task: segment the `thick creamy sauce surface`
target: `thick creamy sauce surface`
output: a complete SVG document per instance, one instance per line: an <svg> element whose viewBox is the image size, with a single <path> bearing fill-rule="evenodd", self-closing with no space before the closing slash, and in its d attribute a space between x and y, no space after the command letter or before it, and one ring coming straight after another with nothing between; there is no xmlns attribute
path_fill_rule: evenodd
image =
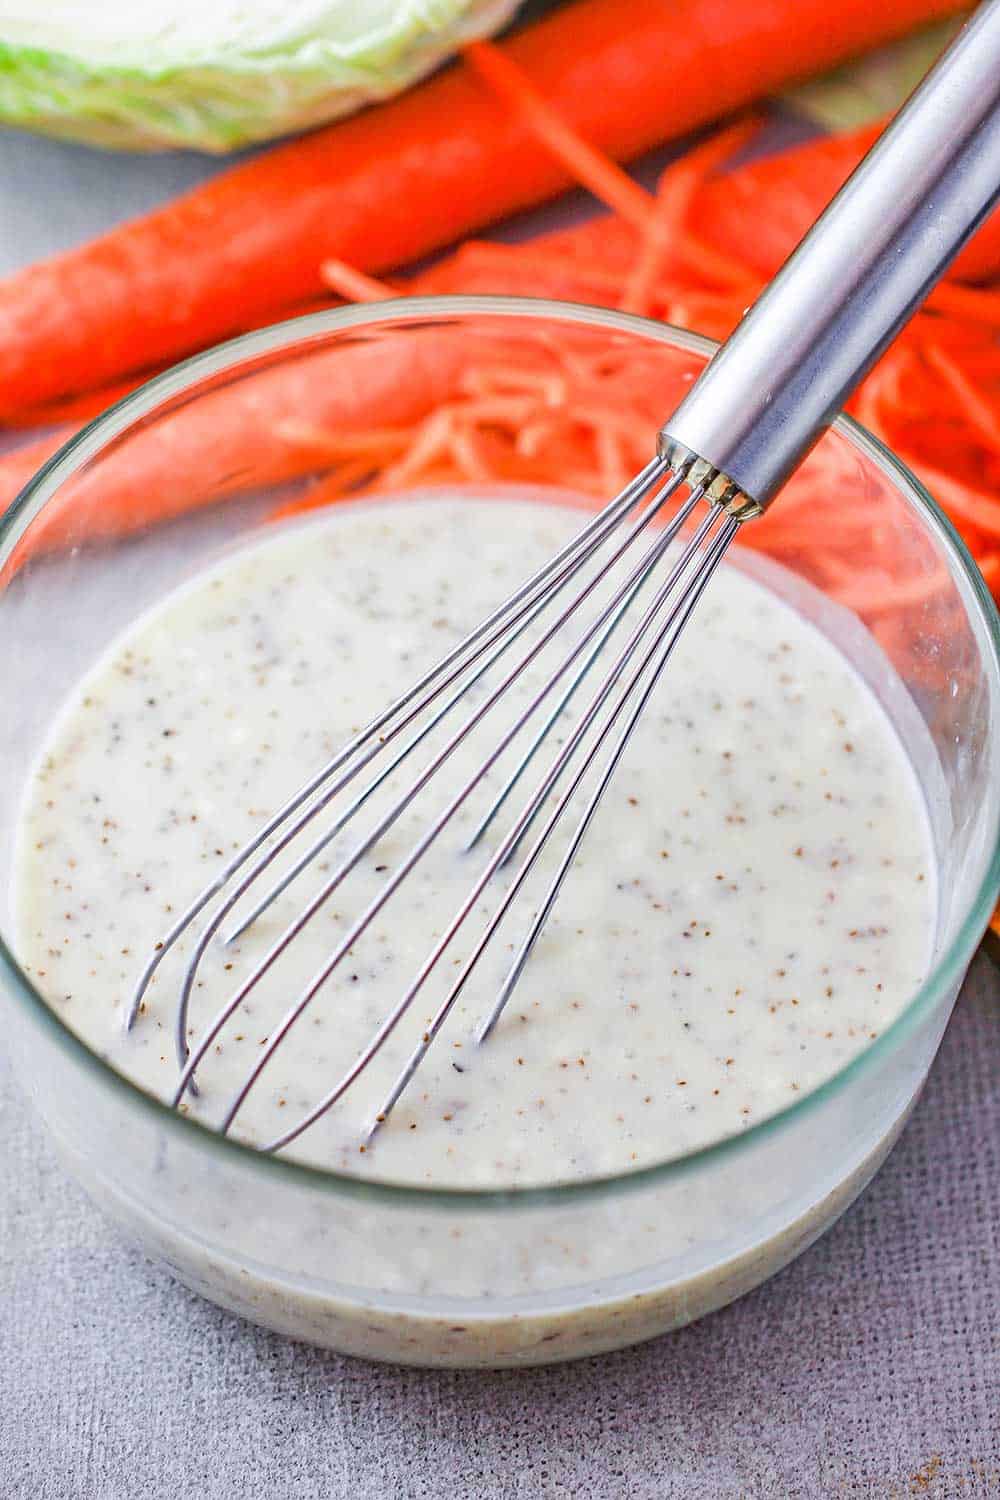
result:
<svg viewBox="0 0 1000 1500"><path fill-rule="evenodd" d="M548 860L487 953L402 1101L366 1151L363 1130L492 910L503 882L489 891L385 1051L342 1102L289 1149L299 1157L353 1172L418 1183L527 1185L642 1166L745 1129L830 1077L895 1018L925 974L934 920L933 874L926 823L912 771L877 703L832 645L771 593L729 565L719 572L644 716L503 1021L482 1048L471 1037L490 1005L553 864ZM234 553L141 619L82 682L53 731L26 796L18 873L20 953L54 1009L103 1057L152 1092L169 1097L178 1077L171 1028L187 941L162 964L133 1033L124 1035L121 1016L146 956L202 884L326 757L575 532L580 513L527 502L418 499L350 508ZM232 1128L241 1137L263 1144L307 1112L347 1066L415 973L587 700L582 689L479 850L467 855L462 846L514 761L503 758L302 1016L259 1079ZM200 1094L182 1107L216 1123L284 1012L417 838L516 715L555 658L545 653L402 821L374 848L220 1034L199 1073ZM193 1038L385 805L396 775L367 811L236 945L209 950L191 1008ZM462 720L453 714L407 764L419 769Z"/></svg>

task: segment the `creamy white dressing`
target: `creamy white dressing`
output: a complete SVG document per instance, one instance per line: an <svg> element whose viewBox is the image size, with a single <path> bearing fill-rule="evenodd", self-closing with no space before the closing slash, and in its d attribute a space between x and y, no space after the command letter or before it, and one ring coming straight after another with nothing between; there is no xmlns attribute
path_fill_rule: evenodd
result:
<svg viewBox="0 0 1000 1500"><path fill-rule="evenodd" d="M934 881L929 836L916 780L889 723L868 690L825 637L735 565L721 569L650 704L501 1025L482 1048L472 1042L534 908L530 895L487 953L408 1092L366 1152L364 1128L493 908L493 889L381 1055L345 1099L289 1149L298 1157L351 1172L426 1185L524 1185L629 1170L744 1130L829 1078L896 1017L926 973L934 928ZM98 1053L156 1095L170 1097L178 1075L171 1028L187 941L163 963L135 1029L126 1037L120 1018L147 954L223 860L335 749L575 532L580 513L537 503L416 499L347 508L234 553L136 623L77 688L45 746L25 802L17 879L20 956L51 1004ZM306 1113L339 1076L411 979L587 700L582 689L479 851L464 855L463 844L514 761L503 759L302 1016L256 1084L233 1131L261 1145ZM547 654L453 758L428 795L375 847L219 1036L199 1074L201 1093L182 1107L216 1123L283 1013L427 825L536 690ZM192 1041L377 812L327 848L320 860L235 946L209 950L191 1008ZM462 719L457 713L407 763L416 770ZM529 890L537 899L552 860Z"/></svg>

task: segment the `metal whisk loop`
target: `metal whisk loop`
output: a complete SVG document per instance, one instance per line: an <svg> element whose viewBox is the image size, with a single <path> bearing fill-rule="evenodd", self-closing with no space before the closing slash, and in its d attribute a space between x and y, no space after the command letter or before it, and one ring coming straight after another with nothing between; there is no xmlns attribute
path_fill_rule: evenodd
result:
<svg viewBox="0 0 1000 1500"><path fill-rule="evenodd" d="M165 956L246 863L267 845L279 829L317 794L333 776L378 735L374 754L419 714L510 628L510 616L528 599L527 609L538 597L538 593L562 577L566 581L578 571L622 518L649 494L670 470L665 458L657 456L575 536L469 634L356 735L263 824L259 831L236 852L214 879L196 897L156 945L139 978L124 1019L125 1030L132 1029L149 985ZM392 720L409 708L408 718L390 732ZM296 827L291 837L321 808L318 803ZM474 646L479 650L463 661ZM275 847L272 858L281 851Z"/></svg>
<svg viewBox="0 0 1000 1500"><path fill-rule="evenodd" d="M609 569L620 559L656 515L683 480L676 474L633 524L599 571L581 588L521 658L340 865L294 921L280 935L254 970L216 1015L184 1065L174 1100L179 1101L198 1065L229 1019L371 848L385 835L462 743L600 585ZM415 845L270 1036L252 1072L222 1124L226 1131L254 1082L304 1010L464 802L616 610L640 577L665 553L701 494L696 490L676 512L593 623L562 660L554 672L424 836Z"/></svg>
<svg viewBox="0 0 1000 1500"><path fill-rule="evenodd" d="M486 1040L508 1003L635 727L688 618L738 528L738 523L728 519L703 555L702 566L690 578L617 701L609 717L553 811L465 965L379 1109L367 1135L369 1141L389 1115L416 1072L492 938L643 677L658 651L660 656L627 721L575 831L541 905L503 983L498 999L476 1036L478 1044ZM635 653L642 637L671 594L678 578L685 572L721 513L715 509L704 523L627 646L571 739L492 861L472 900L466 903L451 933L452 937L494 871L510 859L550 794L625 665ZM341 1088L304 1122L266 1149L279 1149L309 1125L346 1090Z"/></svg>
<svg viewBox="0 0 1000 1500"><path fill-rule="evenodd" d="M540 908L503 984L497 1002L478 1033L477 1040L483 1042L495 1026L514 990L544 925L557 899L563 883L640 717L668 662L689 618L739 527L738 520L728 518L706 551L701 566L693 573L676 604L670 611L652 646L623 694L606 730L557 806L525 862L524 875L531 868L609 731L659 649L660 655L629 717L577 827ZM502 910L509 906L517 887L515 883L505 898ZM532 811L528 824L542 805L539 801ZM713 525L718 516L717 511L711 518Z"/></svg>
<svg viewBox="0 0 1000 1500"><path fill-rule="evenodd" d="M175 1022L175 1049L182 1069L188 1058L187 1033L190 1002L200 963L227 916L273 862L355 777L424 712L449 685L468 671L499 639L499 644L471 676L464 678L451 698L313 844L225 939L233 943L322 852L386 780L486 672L502 657L568 584L624 518L654 490L662 471L647 486L625 491L615 504L628 500L563 569L541 585L538 591L514 609L490 637L480 642L475 651L390 728L386 725L374 744L369 746L296 815L274 843L263 849L207 923L195 945L185 971ZM635 524L624 546L650 522L682 479L674 474ZM475 645L482 632L481 626L462 643L467 647ZM279 956L283 948L266 958L263 973ZM323 900L333 893L339 880L332 883ZM355 852L359 860L371 844ZM307 921L322 902L308 913Z"/></svg>
<svg viewBox="0 0 1000 1500"><path fill-rule="evenodd" d="M493 876L544 802L608 698L642 640L671 595L677 582L699 553L703 541L720 514L714 507L693 537L629 637L566 745L561 750L512 831L494 854L413 981L357 1059L316 1107L301 1121L262 1149L272 1151L288 1144L325 1113L342 1097L379 1051L400 1022ZM421 1043L375 1122L381 1123L409 1080L454 1003L499 920L500 912L463 971L460 979L427 1028ZM394 879L398 884L416 859L437 835L483 774L482 767L412 852ZM228 1111L222 1129L227 1130L267 1061L267 1051L281 1040L273 1037ZM391 894L391 881L369 909L374 916ZM285 1020L296 1020L310 997L308 990ZM368 920L368 912L344 942L352 945ZM563 670L560 665L535 700L543 698ZM584 767L586 771L611 726L605 728ZM700 497L696 490L678 516L685 516ZM328 976L325 969L317 979L321 983ZM541 848L531 854L532 863ZM632 683L623 696L627 700Z"/></svg>
<svg viewBox="0 0 1000 1500"><path fill-rule="evenodd" d="M474 674L463 680L453 695L385 769L323 834L305 852L292 868L275 883L252 909L224 939L227 944L237 941L349 823L359 809L460 701L465 699L470 688L487 674L491 668L524 634L576 575L576 569L549 586L523 616L511 621L508 627L511 632L477 668ZM544 739L615 627L648 574L640 578L624 602L570 688L539 733L538 744ZM640 518L606 567L610 567L657 515L683 480L680 473L673 475L647 510ZM606 539L603 535L582 558L581 567ZM687 515L688 510L672 521L673 534ZM578 596L570 610L575 610L583 596Z"/></svg>
<svg viewBox="0 0 1000 1500"><path fill-rule="evenodd" d="M700 561L628 681L608 717L473 950L375 1116L366 1139L371 1139L399 1100L464 989L480 959L566 809L667 636L670 640L620 739L572 839L570 846L494 1007L476 1039L483 1040L495 1024L514 987L600 801L681 628L738 527L736 522L726 521L708 549L703 546L722 514L714 506L686 547L619 654L565 746L561 748L509 834L497 849L408 989L353 1065L307 1116L262 1149L273 1152L289 1144L338 1102L377 1054L406 1013L499 868L508 861L576 753L644 639L671 598L679 581Z"/></svg>

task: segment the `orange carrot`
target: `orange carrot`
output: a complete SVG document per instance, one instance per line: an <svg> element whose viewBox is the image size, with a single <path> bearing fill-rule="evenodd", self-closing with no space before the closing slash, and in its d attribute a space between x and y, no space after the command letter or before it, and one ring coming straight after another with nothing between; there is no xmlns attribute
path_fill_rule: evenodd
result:
<svg viewBox="0 0 1000 1500"><path fill-rule="evenodd" d="M391 493L412 485L504 481L540 486L567 485L594 496L616 490L648 456L650 436L666 407L670 379L648 353L592 348L592 335L566 330L558 344L512 331L434 354L425 368L391 370L406 392L413 377L421 394L400 414L399 392L366 403L361 370L341 361L327 372L312 355L303 361L314 379L303 387L297 367L252 379L228 406L181 413L127 441L102 467L100 492L88 495L86 478L68 491L40 544L125 531L236 490L326 469L327 479L279 509L282 516L374 488ZM758 276L731 251L708 245L685 221L709 174L745 136L748 126L739 124L705 142L664 174L653 214L641 232L614 216L524 245L471 244L408 283L414 290L544 292L617 304L631 299L663 316L720 334L728 332L758 289ZM961 296L928 305L870 375L853 403L858 416L902 454L945 502L996 587L1000 509L989 487L1000 484L1000 366L996 341L973 314L997 293L957 288ZM800 502L816 489L808 465L761 527L749 530L745 544L809 567L818 581L890 634L899 609L926 606L939 585L931 578L902 583L872 568L862 576L853 559L867 548L876 522L868 505L844 502L838 520L838 548L816 555L813 521ZM397 294L395 288L336 258L323 263L323 276L341 295L364 301ZM590 180L607 182L607 164L592 150L582 165ZM827 488L839 482L828 455L822 481ZM129 500L129 483L138 479L144 506ZM939 472L943 452L955 472Z"/></svg>
<svg viewBox="0 0 1000 1500"><path fill-rule="evenodd" d="M73 422L80 424L90 421L100 413L166 367L145 371L107 386L80 392L36 406L23 408L7 416L0 425L6 428L28 430Z"/></svg>
<svg viewBox="0 0 1000 1500"><path fill-rule="evenodd" d="M329 434L356 434L378 423L410 425L445 401L457 386L465 353L455 337L438 333L431 343L416 336L313 353L210 393L125 436L93 466L67 483L26 534L13 565L37 553L133 532L242 490L269 486L330 467ZM8 500L75 429L71 427L0 457L0 492Z"/></svg>
<svg viewBox="0 0 1000 1500"><path fill-rule="evenodd" d="M927 361L945 381L970 425L984 444L1000 457L1000 416L966 376L958 364L937 345L931 343L925 346L924 354Z"/></svg>
<svg viewBox="0 0 1000 1500"><path fill-rule="evenodd" d="M943 282L932 291L928 299L927 307L1000 330L1000 292L994 288L957 286Z"/></svg>
<svg viewBox="0 0 1000 1500"><path fill-rule="evenodd" d="M850 133L820 137L775 155L758 158L705 185L698 202L698 216L712 244L735 255L764 280L771 278L845 181L883 129L884 120ZM990 217L959 256L949 273L950 279L984 281L1000 274L1000 210Z"/></svg>
<svg viewBox="0 0 1000 1500"><path fill-rule="evenodd" d="M657 192L655 213L644 231L643 243L624 288L620 304L623 310L639 313L646 311L656 282L675 247L689 249L686 238L689 209L700 186L707 174L747 141L759 127L759 121L749 119L716 134L667 167L661 177Z"/></svg>
<svg viewBox="0 0 1000 1500"><path fill-rule="evenodd" d="M567 185L568 175L523 117L504 108L466 62L386 104L261 154L165 206L76 249L24 270L0 283L0 415L100 384L203 346L294 301L321 292L321 263L334 256L371 273L399 266L482 225L552 196ZM965 0L897 0L878 6L867 0L771 0L763 6L728 0L577 0L517 34L501 46L555 113L586 141L619 161L932 19L956 13Z"/></svg>
<svg viewBox="0 0 1000 1500"><path fill-rule="evenodd" d="M22 408L5 416L0 422L0 426L16 429L45 427L69 421L86 422L97 416L108 407L169 366L162 365L139 371L125 379L106 386L74 393L68 396L35 406ZM322 310L338 304L329 296L294 303L275 312L274 316L248 325L238 331L249 331L280 319L288 319ZM352 293L346 300L358 300Z"/></svg>
<svg viewBox="0 0 1000 1500"><path fill-rule="evenodd" d="M60 426L42 437L17 447L0 455L0 509L5 509L11 503L45 463L73 436L80 430L79 423L72 422Z"/></svg>
<svg viewBox="0 0 1000 1500"><path fill-rule="evenodd" d="M329 258L321 265L321 273L326 284L344 298L354 302L370 302L390 299L400 295L399 291L387 283L367 275L339 259Z"/></svg>
<svg viewBox="0 0 1000 1500"><path fill-rule="evenodd" d="M498 47L488 41L476 41L465 46L464 56L480 76L525 119L534 136L567 170L573 179L589 189L596 198L644 233L655 229L653 202L650 194L603 152L589 145L533 85L522 69Z"/></svg>

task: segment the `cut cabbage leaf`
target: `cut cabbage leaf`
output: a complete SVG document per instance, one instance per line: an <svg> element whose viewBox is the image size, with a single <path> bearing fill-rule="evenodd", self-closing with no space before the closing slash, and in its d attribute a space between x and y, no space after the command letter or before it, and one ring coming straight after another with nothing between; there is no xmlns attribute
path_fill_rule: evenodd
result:
<svg viewBox="0 0 1000 1500"><path fill-rule="evenodd" d="M138 0L0 0L0 119L19 127L107 147L149 150L176 146L217 153L324 122L396 93L433 68L469 38L493 34L514 14L520 0Z"/></svg>

